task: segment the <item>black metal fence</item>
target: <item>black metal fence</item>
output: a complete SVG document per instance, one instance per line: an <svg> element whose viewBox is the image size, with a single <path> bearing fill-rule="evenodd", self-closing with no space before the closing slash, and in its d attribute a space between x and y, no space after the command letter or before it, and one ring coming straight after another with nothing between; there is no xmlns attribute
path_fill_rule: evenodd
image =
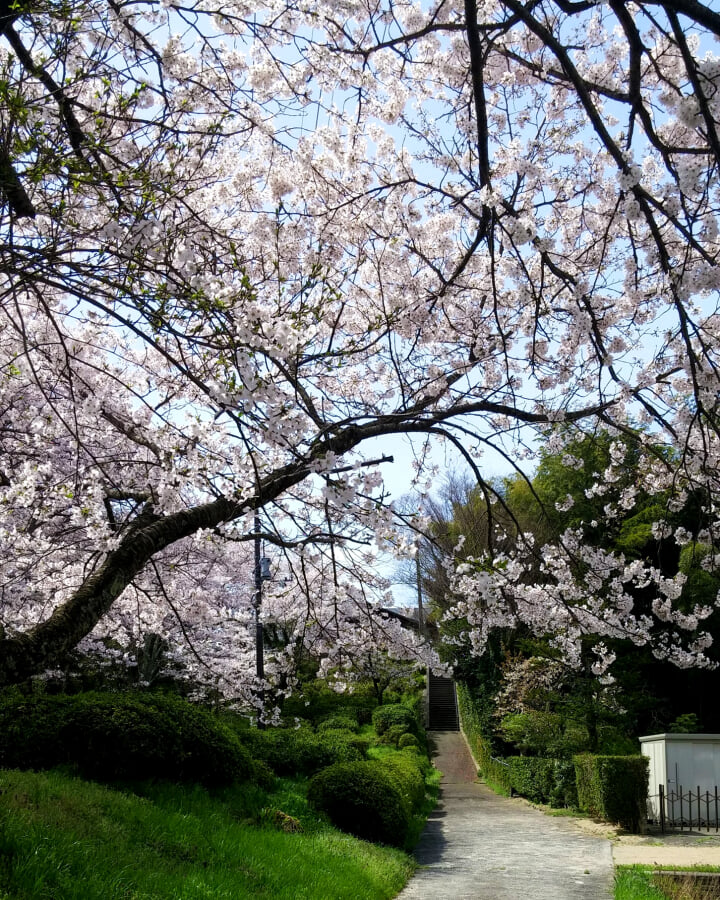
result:
<svg viewBox="0 0 720 900"><path fill-rule="evenodd" d="M654 824L659 824L663 833L668 829L677 830L691 830L720 831L720 796L717 785L713 791L707 790L702 793L699 786L694 790L684 791L682 785L676 790L667 791L661 783L658 787L658 794L648 797L648 801L658 801L649 805L655 817Z"/></svg>

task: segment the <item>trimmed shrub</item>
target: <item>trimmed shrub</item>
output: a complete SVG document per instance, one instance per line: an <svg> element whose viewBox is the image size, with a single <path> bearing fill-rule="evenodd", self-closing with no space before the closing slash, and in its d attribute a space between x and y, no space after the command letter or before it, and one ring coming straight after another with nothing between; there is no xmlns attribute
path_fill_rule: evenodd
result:
<svg viewBox="0 0 720 900"><path fill-rule="evenodd" d="M563 759L555 759L554 764L554 786L549 799L550 805L556 808L578 808L578 799L575 768L572 761Z"/></svg>
<svg viewBox="0 0 720 900"><path fill-rule="evenodd" d="M317 737L328 752L332 753L332 762L349 761L366 759L368 750L371 744L371 738L346 731L330 730Z"/></svg>
<svg viewBox="0 0 720 900"><path fill-rule="evenodd" d="M408 732L406 732L399 737L397 747L401 750L409 747L416 749L420 749L420 744L416 736Z"/></svg>
<svg viewBox="0 0 720 900"><path fill-rule="evenodd" d="M406 755L412 758L425 776L433 770L433 766L430 760L422 748L408 746L399 751L401 755Z"/></svg>
<svg viewBox="0 0 720 900"><path fill-rule="evenodd" d="M76 695L38 695L5 697L0 703L0 766L21 768L47 768L58 765L74 765L86 777L101 779L142 779L155 777L214 785L252 778L254 774L252 758L232 732L208 712L172 695L105 693L90 692Z"/></svg>
<svg viewBox="0 0 720 900"><path fill-rule="evenodd" d="M317 732L322 733L334 730L357 732L359 728L357 718L352 716L339 714L327 718L321 721L317 726Z"/></svg>
<svg viewBox="0 0 720 900"><path fill-rule="evenodd" d="M253 759L253 780L262 788L268 791L272 791L276 784L276 778L275 773L267 763L261 760Z"/></svg>
<svg viewBox="0 0 720 900"><path fill-rule="evenodd" d="M515 793L537 803L549 804L554 807L563 807L578 808L577 791L575 783L575 769L573 763L563 759L528 757L506 757L502 773L507 779L507 786ZM501 768L501 763L493 763L497 768Z"/></svg>
<svg viewBox="0 0 720 900"><path fill-rule="evenodd" d="M527 757L508 757L510 784L513 791L535 803L548 803L555 785L555 779L554 775L555 761L551 759Z"/></svg>
<svg viewBox="0 0 720 900"><path fill-rule="evenodd" d="M648 759L642 756L595 756L586 754L574 757L579 807L582 811L619 825L631 832L638 832L645 816L648 785Z"/></svg>
<svg viewBox="0 0 720 900"><path fill-rule="evenodd" d="M372 717L372 724L377 734L382 736L391 728L395 726L401 726L402 730L401 734L407 732L417 733L418 724L411 710L407 707L401 704L390 704L377 707L373 712Z"/></svg>
<svg viewBox="0 0 720 900"><path fill-rule="evenodd" d="M340 693L334 690L324 680L318 679L305 683L301 690L285 699L282 705L282 714L285 719L296 717L309 720L316 723L336 714L351 716L361 725L370 723L372 711L378 705L371 685L356 685L351 693Z"/></svg>
<svg viewBox="0 0 720 900"><path fill-rule="evenodd" d="M315 734L309 725L298 728L275 728L242 730L238 732L239 739L250 749L252 756L265 762L279 775L311 775L337 762L359 761L365 758L369 740L349 732L330 730L321 734Z"/></svg>
<svg viewBox="0 0 720 900"><path fill-rule="evenodd" d="M425 799L426 790L424 773L417 754L392 753L392 755L381 757L377 761L388 773L413 812L417 812L421 809Z"/></svg>
<svg viewBox="0 0 720 900"><path fill-rule="evenodd" d="M480 771L485 778L491 781L505 790L509 793L512 789L509 764L504 761L499 761L493 758L490 743L476 732L475 737L475 753L479 765Z"/></svg>
<svg viewBox="0 0 720 900"><path fill-rule="evenodd" d="M312 778L308 791L308 800L314 808L327 814L333 824L340 829L366 840L402 847L407 837L411 820L410 807L387 770L374 759L355 763L338 763L325 769Z"/></svg>
<svg viewBox="0 0 720 900"><path fill-rule="evenodd" d="M382 744L387 744L397 748L401 737L411 734L405 725L392 725L379 736L378 742Z"/></svg>

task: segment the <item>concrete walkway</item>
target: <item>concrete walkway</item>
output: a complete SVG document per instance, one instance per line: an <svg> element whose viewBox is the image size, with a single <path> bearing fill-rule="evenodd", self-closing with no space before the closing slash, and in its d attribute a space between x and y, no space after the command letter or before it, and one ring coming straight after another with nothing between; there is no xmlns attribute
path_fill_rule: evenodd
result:
<svg viewBox="0 0 720 900"><path fill-rule="evenodd" d="M430 817L415 853L421 867L396 900L606 900L613 895L613 865L610 842L605 838L581 833L568 821L547 816L523 802L498 796L477 781L475 765L462 733L437 732L430 735L435 748L432 761L443 773L440 802Z"/></svg>

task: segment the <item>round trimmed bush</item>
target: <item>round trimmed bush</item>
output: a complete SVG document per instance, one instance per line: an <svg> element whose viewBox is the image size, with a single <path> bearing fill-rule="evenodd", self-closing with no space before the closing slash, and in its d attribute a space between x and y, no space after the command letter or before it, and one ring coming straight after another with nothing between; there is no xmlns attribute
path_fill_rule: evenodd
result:
<svg viewBox="0 0 720 900"><path fill-rule="evenodd" d="M417 729L417 723L411 710L401 704L390 704L377 707L374 711L372 717L372 722L375 730L378 735L382 735L394 726L402 726L402 732L415 732Z"/></svg>
<svg viewBox="0 0 720 900"><path fill-rule="evenodd" d="M183 781L195 781L208 785L223 784L250 779L254 775L253 762L248 752L230 731L208 712L175 696L91 692L77 695L15 695L0 701L0 766L23 768L47 768L58 765L74 765L87 777L101 779L142 779L155 777Z"/></svg>
<svg viewBox="0 0 720 900"><path fill-rule="evenodd" d="M422 748L410 746L408 746L401 749L400 752L402 756L409 756L415 763L423 774L425 776L433 770L433 766L427 755L423 752Z"/></svg>
<svg viewBox="0 0 720 900"><path fill-rule="evenodd" d="M314 776L309 785L308 800L313 807L327 814L333 824L341 830L370 841L398 846L402 846L407 838L411 817L409 805L387 770L376 761L370 760L354 763L339 763L331 766Z"/></svg>
<svg viewBox="0 0 720 900"><path fill-rule="evenodd" d="M391 725L379 738L379 743L388 744L398 748L400 738L405 735L410 733L407 729L405 725Z"/></svg>
<svg viewBox="0 0 720 900"><path fill-rule="evenodd" d="M409 747L419 749L420 745L418 739L413 734L406 732L399 737L397 745L401 750Z"/></svg>
<svg viewBox="0 0 720 900"><path fill-rule="evenodd" d="M346 715L336 715L326 718L317 725L317 732L322 733L335 730L357 732L359 727L356 718Z"/></svg>
<svg viewBox="0 0 720 900"><path fill-rule="evenodd" d="M398 753L383 757L377 761L387 772L413 811L418 812L423 804L426 792L425 777L417 754Z"/></svg>

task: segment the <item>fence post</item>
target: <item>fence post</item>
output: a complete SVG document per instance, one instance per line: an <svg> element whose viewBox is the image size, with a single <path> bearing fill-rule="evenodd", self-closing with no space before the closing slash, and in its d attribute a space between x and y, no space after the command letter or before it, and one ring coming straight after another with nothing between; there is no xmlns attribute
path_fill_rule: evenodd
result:
<svg viewBox="0 0 720 900"><path fill-rule="evenodd" d="M664 785L659 783L659 797L660 817L661 831L664 835L665 831L665 810Z"/></svg>
<svg viewBox="0 0 720 900"><path fill-rule="evenodd" d="M679 785L680 812L680 830L683 831L683 798L682 785Z"/></svg>

